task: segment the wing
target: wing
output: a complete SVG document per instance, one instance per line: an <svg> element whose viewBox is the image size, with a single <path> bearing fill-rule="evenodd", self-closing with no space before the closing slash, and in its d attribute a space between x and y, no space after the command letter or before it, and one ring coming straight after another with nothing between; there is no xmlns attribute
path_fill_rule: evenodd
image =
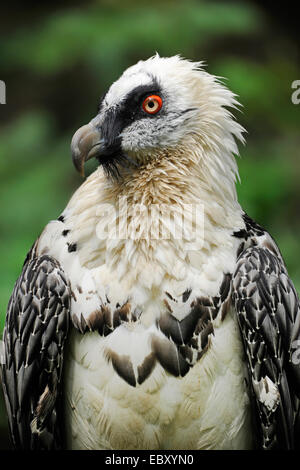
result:
<svg viewBox="0 0 300 470"><path fill-rule="evenodd" d="M269 248L254 246L246 249L238 258L236 270L233 277L233 297L247 358L254 413L256 418L257 444L259 448L267 448L292 449L296 447L300 436L299 428L300 424L299 412L300 382L299 348L300 344L300 316L299 299L281 258L269 243Z"/></svg>
<svg viewBox="0 0 300 470"><path fill-rule="evenodd" d="M56 449L62 446L61 392L60 388L61 382L64 343L68 331L70 296L68 283L58 262L48 256L34 257L32 249L31 255L27 257L21 274L15 285L8 307L3 337L4 345L4 358L2 366L2 381L11 434L14 446L19 449Z"/></svg>

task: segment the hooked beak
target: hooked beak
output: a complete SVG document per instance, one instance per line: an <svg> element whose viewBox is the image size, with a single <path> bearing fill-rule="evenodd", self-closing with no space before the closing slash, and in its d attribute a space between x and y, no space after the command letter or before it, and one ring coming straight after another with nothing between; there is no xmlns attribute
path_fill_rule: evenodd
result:
<svg viewBox="0 0 300 470"><path fill-rule="evenodd" d="M104 149L104 141L101 137L100 130L91 122L79 128L75 133L72 139L71 145L72 159L74 165L77 170L81 176L84 176L84 166L85 162L94 157L100 156Z"/></svg>

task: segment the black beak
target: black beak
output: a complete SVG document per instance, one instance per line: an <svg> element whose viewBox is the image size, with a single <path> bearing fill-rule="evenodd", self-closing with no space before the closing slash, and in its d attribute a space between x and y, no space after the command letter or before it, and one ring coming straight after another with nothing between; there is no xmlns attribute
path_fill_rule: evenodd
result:
<svg viewBox="0 0 300 470"><path fill-rule="evenodd" d="M71 143L72 159L75 167L83 177L84 175L84 165L86 161L92 158L97 158L99 162L107 172L114 176L118 175L118 165L125 166L136 166L136 163L131 160L122 150L120 136L124 127L127 123L118 108L114 108L106 113L105 118L100 120L98 115L87 124L78 129L74 135Z"/></svg>

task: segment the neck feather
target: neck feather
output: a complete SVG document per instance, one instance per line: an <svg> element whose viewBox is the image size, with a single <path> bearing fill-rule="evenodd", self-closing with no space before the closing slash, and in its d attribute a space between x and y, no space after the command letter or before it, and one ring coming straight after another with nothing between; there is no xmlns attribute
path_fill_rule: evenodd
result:
<svg viewBox="0 0 300 470"><path fill-rule="evenodd" d="M217 247L223 244L227 233L229 241L232 232L241 228L241 209L237 201L235 182L237 172L235 160L228 152L221 155L208 148L196 152L188 151L189 146L185 143L184 148L158 153L155 157L130 173L126 173L120 182L107 180L101 168L97 169L83 184L73 196L66 210L70 224L73 228L73 235L81 252L81 262L91 268L104 263L117 266L121 258L126 260L124 270L143 265L151 261L157 264L162 251L171 251L173 255L184 260L188 244L193 240L196 244L196 250L201 251L207 255ZM195 208L200 211L200 219L195 219ZM183 214L186 226L182 232ZM204 216L201 220L201 210Z"/></svg>

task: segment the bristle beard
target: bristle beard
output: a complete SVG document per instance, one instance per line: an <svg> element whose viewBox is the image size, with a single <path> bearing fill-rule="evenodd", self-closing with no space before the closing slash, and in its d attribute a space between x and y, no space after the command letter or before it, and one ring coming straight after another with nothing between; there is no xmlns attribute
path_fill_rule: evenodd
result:
<svg viewBox="0 0 300 470"><path fill-rule="evenodd" d="M116 181L120 181L123 177L124 173L129 173L132 169L138 167L137 163L124 153L119 153L113 156L104 158L98 159L99 163L103 168L105 175L110 179Z"/></svg>

